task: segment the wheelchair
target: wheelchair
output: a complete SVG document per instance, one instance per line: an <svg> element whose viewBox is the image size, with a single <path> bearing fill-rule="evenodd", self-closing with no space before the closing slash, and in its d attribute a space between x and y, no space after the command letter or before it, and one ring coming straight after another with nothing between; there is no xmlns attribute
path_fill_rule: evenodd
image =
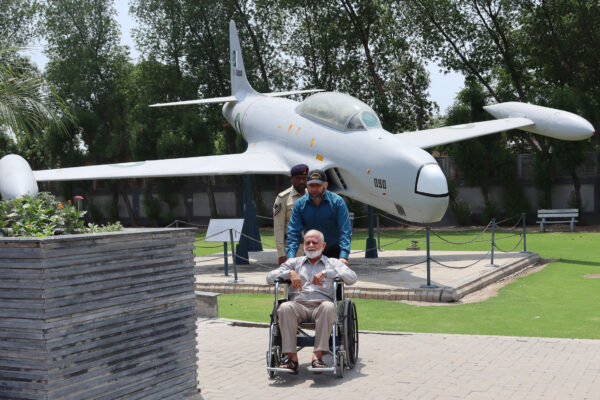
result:
<svg viewBox="0 0 600 400"><path fill-rule="evenodd" d="M333 283L333 289L335 294L334 305L337 311L329 343L329 353L334 361L332 367L315 369L311 367L307 368L314 373L329 372L341 378L343 377L345 368L351 369L357 364L359 346L358 333L358 322L355 303L344 297L344 285L342 279L336 278ZM270 316L269 347L266 355L268 376L273 378L277 372L289 373L290 370L278 367L283 363L285 357L282 353L282 339L279 329L277 310L280 304L289 300L288 289L291 282L280 278L275 283L275 298L272 312ZM305 347L313 347L315 338L305 331L315 329L315 323L301 323L298 327L296 338L298 351ZM279 298L279 290L281 285L285 285L283 298Z"/></svg>

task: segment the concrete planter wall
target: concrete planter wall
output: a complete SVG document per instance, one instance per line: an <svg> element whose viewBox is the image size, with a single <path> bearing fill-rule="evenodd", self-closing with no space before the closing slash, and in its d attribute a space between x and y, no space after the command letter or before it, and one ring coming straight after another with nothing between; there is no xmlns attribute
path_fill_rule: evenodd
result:
<svg viewBox="0 0 600 400"><path fill-rule="evenodd" d="M185 229L129 229L121 232L86 235L69 235L38 239L26 238L0 238L0 398L23 399L161 399L198 397L193 262L194 231Z"/></svg>

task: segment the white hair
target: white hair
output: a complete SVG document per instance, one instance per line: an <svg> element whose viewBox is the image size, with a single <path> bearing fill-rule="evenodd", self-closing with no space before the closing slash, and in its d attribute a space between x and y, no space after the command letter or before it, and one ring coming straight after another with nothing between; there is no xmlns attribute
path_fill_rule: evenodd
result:
<svg viewBox="0 0 600 400"><path fill-rule="evenodd" d="M308 236L310 234L318 234L319 237L321 242L324 242L324 237L323 233L315 229L312 229L307 232L306 232L305 236Z"/></svg>

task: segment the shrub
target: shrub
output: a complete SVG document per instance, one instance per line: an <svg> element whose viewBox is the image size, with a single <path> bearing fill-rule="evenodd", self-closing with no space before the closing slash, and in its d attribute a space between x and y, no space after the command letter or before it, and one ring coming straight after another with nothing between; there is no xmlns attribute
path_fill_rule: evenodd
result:
<svg viewBox="0 0 600 400"><path fill-rule="evenodd" d="M69 199L65 204L59 202L51 193L43 192L33 196L27 195L16 199L4 200L0 202L0 226L11 236L42 237L65 233L70 234L93 232L87 227L82 219L86 212L82 210ZM110 230L119 230L123 227L117 228L112 226Z"/></svg>
<svg viewBox="0 0 600 400"><path fill-rule="evenodd" d="M461 226L465 226L470 224L471 220L471 211L468 203L462 200L456 201L454 206L451 210L457 224Z"/></svg>

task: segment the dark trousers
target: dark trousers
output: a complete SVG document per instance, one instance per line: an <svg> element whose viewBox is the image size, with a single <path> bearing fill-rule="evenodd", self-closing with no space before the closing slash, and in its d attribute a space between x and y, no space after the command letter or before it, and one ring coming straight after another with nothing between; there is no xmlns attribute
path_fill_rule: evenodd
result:
<svg viewBox="0 0 600 400"><path fill-rule="evenodd" d="M326 246L325 250L323 251L323 255L324 255L329 258L339 258L340 256L340 252L341 250L339 244L338 244L330 246Z"/></svg>

